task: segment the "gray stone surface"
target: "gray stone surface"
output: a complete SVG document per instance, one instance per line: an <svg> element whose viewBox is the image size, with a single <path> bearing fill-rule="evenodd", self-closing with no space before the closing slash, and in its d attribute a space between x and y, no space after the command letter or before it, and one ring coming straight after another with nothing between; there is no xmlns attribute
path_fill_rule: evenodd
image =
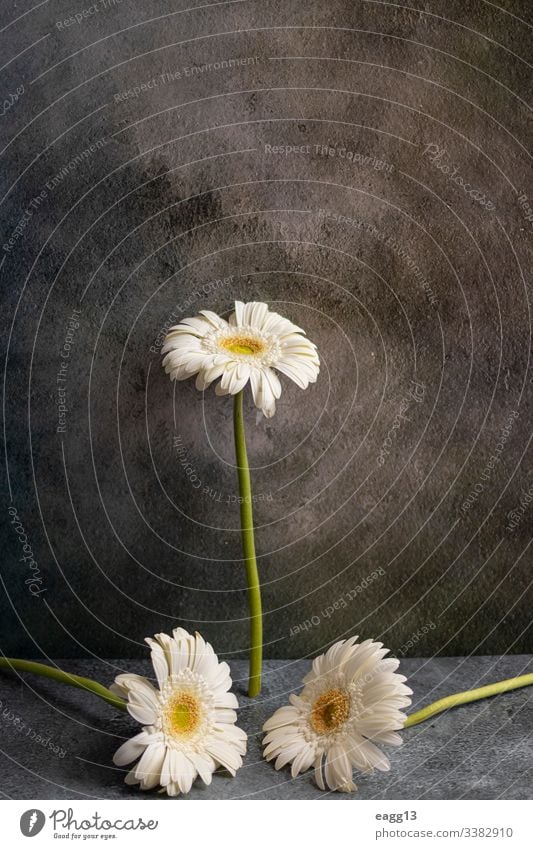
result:
<svg viewBox="0 0 533 849"><path fill-rule="evenodd" d="M518 2L492 3L434 0L430 10L354 0L250 0L200 5L162 0L35 3L2 3L1 182L2 342L8 347L5 380L7 502L16 510L36 567L25 561L12 515L4 511L0 648L9 655L142 656L144 635L179 625L200 629L220 652L241 657L247 645L246 599L239 536L230 401L197 393L192 382L173 387L161 369L159 352L164 325L207 306L227 314L234 298L263 299L307 329L324 361L319 383L304 393L285 379L277 415L258 424L249 398L246 407L264 601L267 656L296 658L318 652L334 638L356 631L384 640L397 654L450 655L531 651L530 540L533 484L527 453L531 431L530 329L532 176L530 155L531 5ZM445 151L439 159L424 152L429 144Z"/></svg>
<svg viewBox="0 0 533 849"><path fill-rule="evenodd" d="M240 707L238 722L249 734L249 748L243 767L234 778L222 772L216 774L209 789L199 783L189 796L196 799L331 799L342 800L375 799L533 799L533 688L526 688L450 711L403 732L404 746L388 751L392 766L391 771L357 779L359 793L351 795L323 793L314 784L312 771L292 780L288 768L278 772L260 756L261 725L277 707L287 702L288 692L299 690L308 661L266 661L262 696L252 702L244 696L246 664L238 661L231 665ZM123 739L136 733L138 724L89 695L33 676L25 676L24 683L10 675L0 673L3 794L11 798L72 798L126 799L161 798L156 791L144 794L123 784L124 770L113 767L112 755ZM529 672L533 669L531 656L407 659L401 665L414 691L412 711L449 694ZM59 666L107 683L117 671L128 670L150 674L150 665L144 661L111 660L96 662L73 660ZM41 742L36 741L33 733L41 735ZM50 746L60 749L55 755Z"/></svg>

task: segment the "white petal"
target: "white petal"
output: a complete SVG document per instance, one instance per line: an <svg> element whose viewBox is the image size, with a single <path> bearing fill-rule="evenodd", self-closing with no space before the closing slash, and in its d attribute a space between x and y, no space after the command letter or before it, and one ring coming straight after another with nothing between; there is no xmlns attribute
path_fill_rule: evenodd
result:
<svg viewBox="0 0 533 849"><path fill-rule="evenodd" d="M160 782L163 787L167 785L174 780L172 769L172 754L173 750L167 747L161 771L161 775Z"/></svg>
<svg viewBox="0 0 533 849"><path fill-rule="evenodd" d="M210 329L210 322L200 316L183 319L181 323L170 328L165 339L165 347L170 345L179 337L184 335L189 336L203 337Z"/></svg>
<svg viewBox="0 0 533 849"><path fill-rule="evenodd" d="M130 715L138 722L142 725L152 725L156 720L157 716L156 711L146 704L140 701L132 701L130 695L130 699L128 702L127 709Z"/></svg>
<svg viewBox="0 0 533 849"><path fill-rule="evenodd" d="M145 682L153 686L144 676L131 673L122 673L115 677L114 683L109 688L114 694L126 699L130 688L138 682Z"/></svg>
<svg viewBox="0 0 533 849"><path fill-rule="evenodd" d="M297 367L291 362L286 362L282 360L277 361L275 366L277 370L283 373L297 384L300 388L305 389L309 385L309 380L305 373L301 368Z"/></svg>
<svg viewBox="0 0 533 849"><path fill-rule="evenodd" d="M157 711L159 704L159 695L157 690L149 680L140 675L134 676L126 676L124 683L124 687L127 691L128 698L139 701Z"/></svg>
<svg viewBox="0 0 533 849"><path fill-rule="evenodd" d="M197 351L204 350L202 343L204 338L194 334L193 334L188 330L177 330L169 335L165 344L162 350L163 352L178 351Z"/></svg>
<svg viewBox="0 0 533 849"><path fill-rule="evenodd" d="M249 380L251 369L246 363L239 362L233 370L231 374L231 378L228 389L230 394L234 395L241 391Z"/></svg>
<svg viewBox="0 0 533 849"><path fill-rule="evenodd" d="M238 707L238 701L236 697L233 693L227 692L221 692L219 691L214 694L214 703L216 707L218 707L234 709Z"/></svg>
<svg viewBox="0 0 533 849"><path fill-rule="evenodd" d="M263 322L263 332L283 336L295 333L300 333L304 334L304 331L287 319L275 312L269 312Z"/></svg>
<svg viewBox="0 0 533 849"><path fill-rule="evenodd" d="M292 733L280 734L279 730L273 731L264 739L263 744L265 746L263 754L266 759L269 760L280 755L287 749L297 745L298 750L306 743L305 739L299 729L293 729Z"/></svg>
<svg viewBox="0 0 533 849"><path fill-rule="evenodd" d="M261 375L261 408L266 418L271 418L275 412L275 397L269 380L266 373L266 370L262 370Z"/></svg>
<svg viewBox="0 0 533 849"><path fill-rule="evenodd" d="M326 781L331 789L338 790L352 779L352 766L342 746L343 745L332 745L328 752L325 771Z"/></svg>
<svg viewBox="0 0 533 849"><path fill-rule="evenodd" d="M207 380L205 371L199 371L196 378L195 382L195 386L198 391L205 391L210 385L211 381Z"/></svg>
<svg viewBox="0 0 533 849"><path fill-rule="evenodd" d="M302 737L302 733L298 724L291 724L289 725L274 729L266 734L263 740L263 745L267 746L276 745L281 749L286 742L291 742Z"/></svg>
<svg viewBox="0 0 533 849"><path fill-rule="evenodd" d="M233 326L245 326L244 313L245 304L240 301L235 301L234 305L235 309L233 313L229 316L229 324Z"/></svg>
<svg viewBox="0 0 533 849"><path fill-rule="evenodd" d="M215 723L214 728L214 733L220 735L220 739L223 739L225 742L234 747L235 751L242 755L246 753L247 736L246 732L234 724Z"/></svg>
<svg viewBox="0 0 533 849"><path fill-rule="evenodd" d="M262 409L262 378L260 369L252 367L250 371L250 381L254 403L258 409Z"/></svg>
<svg viewBox="0 0 533 849"><path fill-rule="evenodd" d="M166 752L166 746L162 743L148 746L142 756L136 768L136 776L142 780L142 789L151 789L160 783L161 771Z"/></svg>
<svg viewBox="0 0 533 849"><path fill-rule="evenodd" d="M387 732L381 732L375 735L374 739L378 742L382 743L387 745L398 746L402 745L402 736L392 731Z"/></svg>
<svg viewBox="0 0 533 849"><path fill-rule="evenodd" d="M295 742L284 745L282 750L276 759L275 766L276 770L280 769L295 758L299 753L305 743L304 737L299 736Z"/></svg>
<svg viewBox="0 0 533 849"><path fill-rule="evenodd" d="M338 776L335 768L335 764L331 758L328 753L325 759L324 764L324 777L326 786L332 790L336 790L339 784L342 783L339 776Z"/></svg>
<svg viewBox="0 0 533 849"><path fill-rule="evenodd" d="M324 781L322 767L322 755L319 755L316 759L314 764L315 774L315 780L318 786L321 790L325 790L325 786Z"/></svg>
<svg viewBox="0 0 533 849"><path fill-rule="evenodd" d="M260 386L260 390L257 394L260 401L260 408L266 417L270 418L274 415L276 406L275 399L279 398L281 394L281 384L278 377L272 369L265 367L259 372Z"/></svg>
<svg viewBox="0 0 533 849"><path fill-rule="evenodd" d="M279 755L283 747L283 743L277 739L269 741L264 740L263 742L264 748L263 753L263 757L268 761Z"/></svg>
<svg viewBox="0 0 533 849"><path fill-rule="evenodd" d="M215 720L218 725L223 723L230 724L234 724L237 720L237 714L235 710L228 709L224 708L215 708L216 714Z"/></svg>
<svg viewBox="0 0 533 849"><path fill-rule="evenodd" d="M387 757L375 746L370 741L365 741L363 745L364 754L367 760L372 767L380 771L386 771L390 770L390 763Z"/></svg>
<svg viewBox="0 0 533 849"><path fill-rule="evenodd" d="M188 793L196 776L196 770L187 756L183 753L176 750L172 750L171 763L171 772L173 781L177 783L182 793Z"/></svg>
<svg viewBox="0 0 533 849"><path fill-rule="evenodd" d="M292 763L291 774L294 779L299 774L306 771L313 764L315 757L315 751L312 745L306 744L302 748Z"/></svg>
<svg viewBox="0 0 533 849"><path fill-rule="evenodd" d="M113 762L118 766L123 766L137 759L144 751L149 742L150 734L143 731L132 738L124 742L115 753L113 757Z"/></svg>
<svg viewBox="0 0 533 849"><path fill-rule="evenodd" d="M207 785L211 784L213 771L216 769L216 764L212 758L206 754L201 754L197 752L191 752L188 756L201 779Z"/></svg>
<svg viewBox="0 0 533 849"><path fill-rule="evenodd" d="M215 386L215 393L216 395L221 397L230 394L228 388L223 388L221 382Z"/></svg>
<svg viewBox="0 0 533 849"><path fill-rule="evenodd" d="M163 686L169 674L169 670L164 651L163 650L157 641L151 638L145 638L145 642L151 647L151 657L154 670L160 689Z"/></svg>
<svg viewBox="0 0 533 849"><path fill-rule="evenodd" d="M225 320L212 311L206 310L201 310L200 312L212 325L218 329L223 329L227 328L228 324Z"/></svg>
<svg viewBox="0 0 533 849"><path fill-rule="evenodd" d="M245 308L245 316L247 324L256 328L262 330L264 322L269 312L267 304L260 302L249 302Z"/></svg>
<svg viewBox="0 0 533 849"><path fill-rule="evenodd" d="M226 691L231 687L232 683L229 665L225 661L218 663L217 667L212 672L210 678L210 683L214 690L222 689L222 690Z"/></svg>
<svg viewBox="0 0 533 849"><path fill-rule="evenodd" d="M205 743L205 750L211 755L213 759L228 770L233 776L241 765L242 759L232 746L228 745L224 740L220 740L210 736Z"/></svg>
<svg viewBox="0 0 533 849"><path fill-rule="evenodd" d="M275 713L264 723L263 728L264 731L270 731L281 726L289 725L297 721L299 717L299 711L294 706L283 706L275 711Z"/></svg>
<svg viewBox="0 0 533 849"><path fill-rule="evenodd" d="M131 785L139 784L140 783L135 774L135 768L134 768L128 772L124 780L126 784Z"/></svg>
<svg viewBox="0 0 533 849"><path fill-rule="evenodd" d="M174 797L180 795L180 790L179 785L175 782L170 782L166 785L165 789L169 797Z"/></svg>
<svg viewBox="0 0 533 849"><path fill-rule="evenodd" d="M177 628L173 630L173 635L177 648L177 653L179 657L179 661L178 661L180 669L192 666L194 659L196 643L195 637L182 628Z"/></svg>
<svg viewBox="0 0 533 849"><path fill-rule="evenodd" d="M196 383L197 388L202 390L207 388L212 382L222 375L230 362L229 357L214 357L212 363L207 367L198 375Z"/></svg>
<svg viewBox="0 0 533 849"><path fill-rule="evenodd" d="M351 762L359 771L366 773L372 773L372 767L366 757L364 748L365 740L358 735L350 734L349 739L345 746L345 751Z"/></svg>

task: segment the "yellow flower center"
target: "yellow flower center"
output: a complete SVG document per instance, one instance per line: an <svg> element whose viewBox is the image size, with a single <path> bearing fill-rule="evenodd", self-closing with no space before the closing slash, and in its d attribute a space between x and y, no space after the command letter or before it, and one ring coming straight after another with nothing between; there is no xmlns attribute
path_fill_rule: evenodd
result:
<svg viewBox="0 0 533 849"><path fill-rule="evenodd" d="M350 705L350 699L347 693L339 689L331 689L321 695L315 702L310 714L310 723L312 727L316 732L321 734L330 732L335 730L346 721L349 715Z"/></svg>
<svg viewBox="0 0 533 849"><path fill-rule="evenodd" d="M182 692L172 697L167 706L165 713L165 723L169 732L175 735L181 736L190 734L196 729L200 721L201 715L199 700L191 694Z"/></svg>
<svg viewBox="0 0 533 849"><path fill-rule="evenodd" d="M221 346L232 353L244 355L256 355L262 353L266 350L266 345L260 340L248 335L239 335L225 338L221 340Z"/></svg>

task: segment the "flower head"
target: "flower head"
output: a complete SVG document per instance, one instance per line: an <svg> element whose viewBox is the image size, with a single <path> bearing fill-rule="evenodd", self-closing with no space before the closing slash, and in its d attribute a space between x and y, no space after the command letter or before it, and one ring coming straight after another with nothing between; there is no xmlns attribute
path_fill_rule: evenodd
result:
<svg viewBox="0 0 533 849"><path fill-rule="evenodd" d="M266 304L258 302L243 303L236 300L235 309L227 321L211 311L202 310L199 316L188 318L169 330L162 352L165 356L162 363L172 379L183 380L197 374L196 385L199 390L204 390L214 381L220 378L215 390L217 395L237 394L250 381L254 402L266 417L274 416L275 402L281 395L281 384L275 370L285 374L303 389L317 379L320 363L315 345L306 338L303 330L277 313L270 311Z"/></svg>
<svg viewBox="0 0 533 849"><path fill-rule="evenodd" d="M110 689L117 695L127 699L127 708L130 715L144 726L143 731L120 746L114 757L114 764L121 766L137 761L125 778L127 784L140 784L141 789L151 789L159 784L171 796L187 793L198 774L205 784L211 784L212 773L219 766L224 766L233 776L241 765L246 746L247 734L235 725L237 700L229 690L232 684L227 663L220 663L211 646L197 632L194 637L182 628L176 628L172 637L166 634L156 634L154 639L147 638L159 689L155 688L149 680L139 675L119 674Z"/></svg>
<svg viewBox="0 0 533 849"><path fill-rule="evenodd" d="M337 643L313 661L312 669L303 680L305 686L299 695L290 695L291 704L280 708L265 724L264 754L267 760L275 759L276 770L291 762L293 778L313 765L319 788L350 792L357 789L352 778L353 768L371 774L374 769L385 771L391 767L388 759L374 743L401 745L401 737L395 732L403 727L406 718L400 709L409 706L411 690L405 684L405 677L396 673L399 663L396 659L383 659L389 651L370 639L358 644L357 636Z"/></svg>

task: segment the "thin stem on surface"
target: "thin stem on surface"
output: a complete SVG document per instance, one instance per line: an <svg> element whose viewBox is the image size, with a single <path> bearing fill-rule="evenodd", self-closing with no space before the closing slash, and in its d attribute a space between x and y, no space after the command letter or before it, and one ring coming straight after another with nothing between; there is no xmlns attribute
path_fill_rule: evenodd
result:
<svg viewBox="0 0 533 849"><path fill-rule="evenodd" d="M425 721L442 712L455 707L533 684L533 674L527 674L474 689L447 696L408 716L403 728L411 727Z"/></svg>
<svg viewBox="0 0 533 849"><path fill-rule="evenodd" d="M19 659L1 657L0 662L0 668L28 672L46 677L55 681L82 689L90 692L102 699L115 708L122 711L126 711L126 702L119 697L114 695L110 690L92 679L87 678L62 671L61 669L37 662Z"/></svg>

